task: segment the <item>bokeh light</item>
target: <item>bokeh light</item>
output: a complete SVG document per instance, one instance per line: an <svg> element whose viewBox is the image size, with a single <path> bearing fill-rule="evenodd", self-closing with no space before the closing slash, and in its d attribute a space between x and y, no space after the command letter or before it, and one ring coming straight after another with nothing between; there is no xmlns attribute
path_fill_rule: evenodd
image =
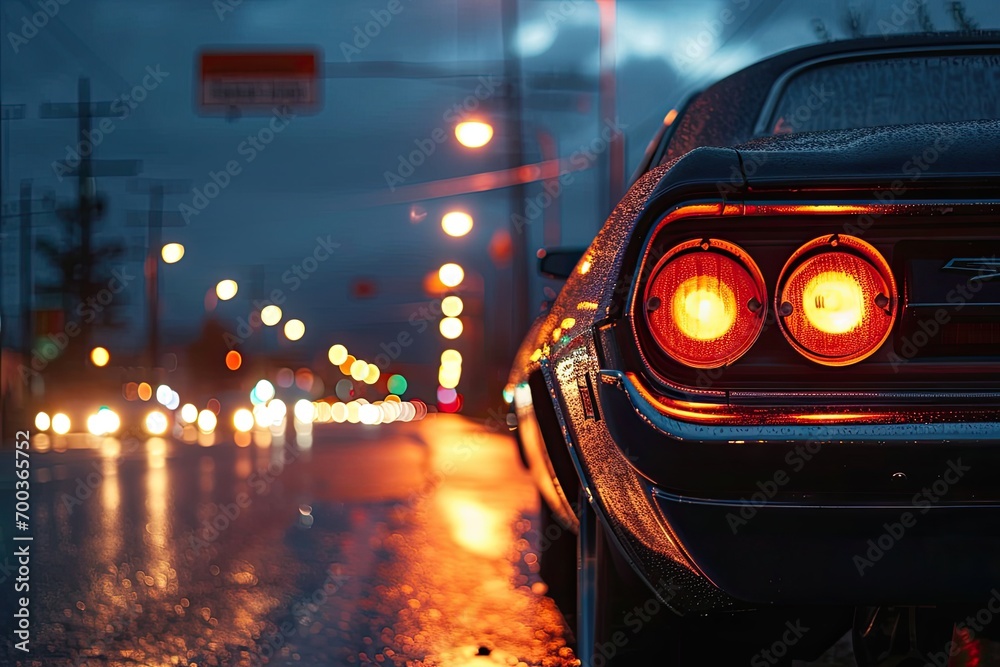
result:
<svg viewBox="0 0 1000 667"><path fill-rule="evenodd" d="M166 385L159 385L156 390L156 399L160 404L165 405L169 403L172 397L173 393L172 389Z"/></svg>
<svg viewBox="0 0 1000 667"><path fill-rule="evenodd" d="M464 304L461 298L457 296L452 295L444 298L441 304L442 313L446 316L451 317L458 317L462 312L464 308Z"/></svg>
<svg viewBox="0 0 1000 667"><path fill-rule="evenodd" d="M403 375L395 374L389 377L387 381L387 390L393 394L400 395L406 392L408 385L406 378Z"/></svg>
<svg viewBox="0 0 1000 667"><path fill-rule="evenodd" d="M353 379L357 381L364 381L368 374L368 363L363 360L357 360L351 365L350 374Z"/></svg>
<svg viewBox="0 0 1000 667"><path fill-rule="evenodd" d="M198 429L203 433L208 434L213 432L217 425L217 417L211 410L205 409L198 414L197 421Z"/></svg>
<svg viewBox="0 0 1000 667"><path fill-rule="evenodd" d="M35 418L35 426L37 430L41 431L45 431L49 429L51 424L51 420L48 414L44 412L38 412Z"/></svg>
<svg viewBox="0 0 1000 667"><path fill-rule="evenodd" d="M198 415L198 411L195 405L188 403L183 406L180 411L180 416L182 421L188 424L194 423L196 420Z"/></svg>
<svg viewBox="0 0 1000 667"><path fill-rule="evenodd" d="M141 382L138 386L137 390L137 394L141 401L149 401L152 397L152 388L149 384L145 382Z"/></svg>
<svg viewBox="0 0 1000 667"><path fill-rule="evenodd" d="M493 136L494 132L493 127L488 123L481 121L466 121L457 124L455 128L455 135L458 141L464 146L471 148L479 148L484 146L489 143Z"/></svg>
<svg viewBox="0 0 1000 667"><path fill-rule="evenodd" d="M154 410L147 414L144 421L145 428L148 433L152 435L162 435L167 432L168 424L168 420L165 414L157 410Z"/></svg>
<svg viewBox="0 0 1000 667"><path fill-rule="evenodd" d="M462 333L464 328L461 320L454 317L445 317L440 322L439 327L441 335L447 339L452 340L458 338Z"/></svg>
<svg viewBox="0 0 1000 667"><path fill-rule="evenodd" d="M232 371L238 370L242 364L242 356L237 350L230 350L226 355L225 362L228 369Z"/></svg>
<svg viewBox="0 0 1000 667"><path fill-rule="evenodd" d="M329 348L328 357L331 363L335 366L339 366L346 361L348 354L347 348L343 345L339 344L335 344Z"/></svg>
<svg viewBox="0 0 1000 667"><path fill-rule="evenodd" d="M301 320L295 319L291 319L286 322L284 328L284 334L287 339L291 341L296 341L302 338L305 332L305 325Z"/></svg>
<svg viewBox="0 0 1000 667"><path fill-rule="evenodd" d="M245 408L240 408L234 413L233 420L234 428L239 432L249 432L253 428L255 421L254 414L249 410Z"/></svg>
<svg viewBox="0 0 1000 667"><path fill-rule="evenodd" d="M367 384L371 385L375 384L378 380L380 376L380 370L375 364L369 363L367 367L367 374L363 381Z"/></svg>
<svg viewBox="0 0 1000 667"><path fill-rule="evenodd" d="M306 399L300 399L293 405L293 415L300 423L311 423L314 419L316 415L316 409L312 402Z"/></svg>
<svg viewBox="0 0 1000 667"><path fill-rule="evenodd" d="M472 229L474 224L473 219L468 213L461 211L452 211L447 213L442 217L441 224L443 231L450 236L455 237L461 237L467 235Z"/></svg>
<svg viewBox="0 0 1000 667"><path fill-rule="evenodd" d="M71 425L69 417L63 413L56 413L51 420L51 428L56 434L63 435L69 432Z"/></svg>
<svg viewBox="0 0 1000 667"><path fill-rule="evenodd" d="M99 346L94 348L91 352L90 359L94 366L103 367L109 363L110 355L107 349Z"/></svg>
<svg viewBox="0 0 1000 667"><path fill-rule="evenodd" d="M273 385L265 379L261 379L255 386L253 392L261 403L265 403L273 398L275 394L275 390Z"/></svg>
<svg viewBox="0 0 1000 667"><path fill-rule="evenodd" d="M163 246L161 250L161 255L164 262L170 264L178 262L184 256L185 250L184 246L179 243L168 243Z"/></svg>
<svg viewBox="0 0 1000 667"><path fill-rule="evenodd" d="M235 280L226 279L219 282L216 287L216 294L220 300L226 301L235 297L238 291L238 285Z"/></svg>
<svg viewBox="0 0 1000 667"><path fill-rule="evenodd" d="M267 326L273 326L280 322L282 315L281 309L277 306L272 304L266 306L261 310L260 315L262 323Z"/></svg>
<svg viewBox="0 0 1000 667"><path fill-rule="evenodd" d="M439 279L441 283L448 287L455 287L462 283L464 279L464 271L460 265L453 263L446 263L440 267L438 274Z"/></svg>
<svg viewBox="0 0 1000 667"><path fill-rule="evenodd" d="M461 353L453 349L447 349L441 353L441 364L461 364L463 359Z"/></svg>

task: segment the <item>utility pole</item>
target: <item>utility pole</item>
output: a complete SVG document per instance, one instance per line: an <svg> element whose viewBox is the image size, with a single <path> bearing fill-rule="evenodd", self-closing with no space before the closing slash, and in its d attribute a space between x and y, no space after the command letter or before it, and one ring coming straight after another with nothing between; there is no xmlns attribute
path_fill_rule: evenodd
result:
<svg viewBox="0 0 1000 667"><path fill-rule="evenodd" d="M77 201L74 207L62 211L63 219L75 220L80 230L80 245L82 253L82 272L80 287L83 291L89 289L93 270L92 238L94 221L104 213L104 203L97 194L94 179L97 175L117 176L134 174L141 164L137 161L111 161L95 163L92 156L96 148L91 125L94 118L110 117L114 115L111 101L91 102L90 81L88 77L79 77L77 103L43 103L38 111L41 119L55 119L78 118L78 142L74 152L79 156L79 164L69 170L77 176Z"/></svg>
<svg viewBox="0 0 1000 667"><path fill-rule="evenodd" d="M134 193L148 193L150 203L146 212L130 210L127 214L127 226L140 226L145 224L147 231L147 249L144 265L144 273L146 282L147 324L147 363L150 370L158 367L160 352L159 326L160 314L160 282L159 269L163 227L178 227L187 225L178 211L165 211L163 207L165 194L181 194L189 192L192 183L185 179L164 179L148 178L129 182L128 191Z"/></svg>
<svg viewBox="0 0 1000 667"><path fill-rule="evenodd" d="M33 297L32 264L33 243L31 219L32 191L32 184L30 179L25 179L21 181L20 196L20 265L21 269L20 284L20 300L22 307L22 346L24 363L29 363L32 352L34 322L33 311Z"/></svg>

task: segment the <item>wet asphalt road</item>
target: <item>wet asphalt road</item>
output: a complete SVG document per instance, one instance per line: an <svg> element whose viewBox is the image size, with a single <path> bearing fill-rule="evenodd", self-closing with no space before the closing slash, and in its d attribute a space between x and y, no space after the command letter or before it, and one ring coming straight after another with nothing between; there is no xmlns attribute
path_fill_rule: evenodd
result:
<svg viewBox="0 0 1000 667"><path fill-rule="evenodd" d="M32 639L28 657L0 642L0 665L62 666L271 665L439 665L449 667L538 666L557 667L576 664L562 619L537 574L537 498L510 437L456 416L432 415L423 421L370 427L342 424L316 426L312 439L255 442L242 448L223 435L209 446L157 438L125 444L113 439L74 437L68 443L32 443ZM855 664L842 645L814 664L845 666ZM11 581L4 581L2 596L8 609ZM13 457L8 449L1 454L11 470Z"/></svg>
<svg viewBox="0 0 1000 667"><path fill-rule="evenodd" d="M23 665L256 665L277 665L424 664L463 666L572 664L561 619L537 575L526 534L537 509L536 497L507 434L493 434L459 417L435 417L418 423L376 427L337 425L317 428L310 447L289 441L239 447L226 440L209 447L155 438L127 448L109 439L95 447L33 453L32 650ZM5 654L0 664L11 664L12 653Z"/></svg>

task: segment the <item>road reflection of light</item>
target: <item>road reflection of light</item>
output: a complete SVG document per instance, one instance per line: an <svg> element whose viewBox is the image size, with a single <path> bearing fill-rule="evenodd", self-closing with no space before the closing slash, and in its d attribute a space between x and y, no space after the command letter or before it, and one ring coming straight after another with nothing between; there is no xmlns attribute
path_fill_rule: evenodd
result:
<svg viewBox="0 0 1000 667"><path fill-rule="evenodd" d="M161 438L149 438L146 444L147 457L146 493L147 521L145 528L147 535L145 541L149 548L147 555L147 574L153 578L151 583L147 578L145 582L149 589L148 594L151 598L162 597L153 591L153 586L158 591L165 591L176 575L170 563L174 561L172 527L169 515L170 500L169 495L169 479L165 462L166 442ZM176 588L175 580L172 587Z"/></svg>
<svg viewBox="0 0 1000 667"><path fill-rule="evenodd" d="M212 493L214 489L215 473L215 462L213 457L207 455L199 457L198 473L199 471L199 488L202 502L207 503L211 501Z"/></svg>
<svg viewBox="0 0 1000 667"><path fill-rule="evenodd" d="M43 453L47 451L51 448L51 440L48 434L43 433L35 434L34 441L34 448L36 452Z"/></svg>
<svg viewBox="0 0 1000 667"><path fill-rule="evenodd" d="M118 555L122 545L122 534L121 517L119 509L121 500L117 458L105 457L100 464L103 477L100 496L102 511L100 515L100 529L97 533L97 547L100 553L100 561L108 563L117 562Z"/></svg>
<svg viewBox="0 0 1000 667"><path fill-rule="evenodd" d="M237 452L234 463L234 474L237 479L245 479L249 477L253 469L253 465L250 451L244 449Z"/></svg>
<svg viewBox="0 0 1000 667"><path fill-rule="evenodd" d="M253 434L253 443L259 447L264 448L270 447L272 443L272 437L269 431L263 430L256 430Z"/></svg>
<svg viewBox="0 0 1000 667"><path fill-rule="evenodd" d="M453 540L466 550L478 555L493 558L504 557L511 542L511 536L508 524L510 518L494 506L485 504L476 499L477 494L465 490L443 487L438 490L437 500L448 523Z"/></svg>
<svg viewBox="0 0 1000 667"><path fill-rule="evenodd" d="M212 433L199 433L197 440L199 445L203 447L212 447L215 443L215 436L214 432Z"/></svg>
<svg viewBox="0 0 1000 667"><path fill-rule="evenodd" d="M247 447L251 444L252 440L252 435L248 432L236 432L234 435L234 441L237 446L243 448Z"/></svg>

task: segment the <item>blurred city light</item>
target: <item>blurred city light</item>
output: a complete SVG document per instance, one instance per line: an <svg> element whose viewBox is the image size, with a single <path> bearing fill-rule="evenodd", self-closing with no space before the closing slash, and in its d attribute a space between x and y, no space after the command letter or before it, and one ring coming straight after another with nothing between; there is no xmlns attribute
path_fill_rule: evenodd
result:
<svg viewBox="0 0 1000 667"><path fill-rule="evenodd" d="M93 364L98 367L104 367L109 363L110 355L107 349L103 347L96 347L91 351L90 358Z"/></svg>
<svg viewBox="0 0 1000 667"><path fill-rule="evenodd" d="M175 410L179 407L180 403L180 399L179 395L177 391L172 391L171 396L168 402L163 405L169 410Z"/></svg>
<svg viewBox="0 0 1000 667"><path fill-rule="evenodd" d="M226 279L219 282L216 287L216 294L220 300L226 301L232 299L238 293L238 285L234 280Z"/></svg>
<svg viewBox="0 0 1000 667"><path fill-rule="evenodd" d="M63 413L56 413L51 420L51 428L56 434L63 435L69 432L71 425L69 417Z"/></svg>
<svg viewBox="0 0 1000 667"><path fill-rule="evenodd" d="M460 265L453 263L446 263L440 267L438 274L439 279L441 283L448 287L455 287L462 283L464 279L464 271Z"/></svg>
<svg viewBox="0 0 1000 667"><path fill-rule="evenodd" d="M492 126L488 123L480 121L465 121L456 125L455 130L455 136L462 145L471 148L479 148L484 146L489 143L493 136L494 131Z"/></svg>
<svg viewBox="0 0 1000 667"><path fill-rule="evenodd" d="M242 364L242 357L238 351L230 350L226 355L225 362L228 369L234 371L238 370Z"/></svg>
<svg viewBox="0 0 1000 667"><path fill-rule="evenodd" d="M156 401L163 405L168 404L171 400L173 393L172 389L166 385L159 385L156 390Z"/></svg>
<svg viewBox="0 0 1000 667"><path fill-rule="evenodd" d="M351 365L350 374L353 379L357 381L364 381L368 374L368 363L363 360L357 360Z"/></svg>
<svg viewBox="0 0 1000 667"><path fill-rule="evenodd" d="M473 219L468 213L460 211L452 211L445 214L441 221L441 225L444 232L453 237L461 237L467 235L472 229L474 224Z"/></svg>
<svg viewBox="0 0 1000 667"><path fill-rule="evenodd" d="M255 385L253 392L261 403L265 403L273 398L275 394L275 390L272 384L264 378Z"/></svg>
<svg viewBox="0 0 1000 667"><path fill-rule="evenodd" d="M340 344L335 344L329 348L328 357L331 363L335 366L339 366L345 362L348 355L348 351L346 347Z"/></svg>
<svg viewBox="0 0 1000 667"><path fill-rule="evenodd" d="M296 341L302 338L305 332L305 325L301 320L295 319L291 319L286 322L284 328L284 334L287 339L291 341Z"/></svg>
<svg viewBox="0 0 1000 667"><path fill-rule="evenodd" d="M316 415L316 409L312 402L306 399L300 399L293 405L293 414L298 421L304 423L311 423Z"/></svg>
<svg viewBox="0 0 1000 667"><path fill-rule="evenodd" d="M452 295L444 298L441 304L441 308L444 315L450 317L458 317L462 312L464 308L464 303L460 297Z"/></svg>
<svg viewBox="0 0 1000 667"><path fill-rule="evenodd" d="M183 406L180 411L181 420L188 424L194 423L196 421L198 413L196 406L189 403Z"/></svg>
<svg viewBox="0 0 1000 667"><path fill-rule="evenodd" d="M461 376L461 365L448 365L442 364L439 369L439 374L438 379L440 386L446 389L455 389L459 383Z"/></svg>
<svg viewBox="0 0 1000 667"><path fill-rule="evenodd" d="M267 326L273 326L280 322L282 315L281 309L277 306L272 304L266 306L260 311L260 315L262 323Z"/></svg>
<svg viewBox="0 0 1000 667"><path fill-rule="evenodd" d="M403 375L395 374L389 377L387 381L387 388L390 393L397 395L401 395L406 392L408 385L406 378Z"/></svg>
<svg viewBox="0 0 1000 667"><path fill-rule="evenodd" d="M453 349L447 349L441 353L441 364L461 364L463 359L461 353Z"/></svg>
<svg viewBox="0 0 1000 667"><path fill-rule="evenodd" d="M198 429L205 434L209 434L213 432L217 425L217 417L211 410L205 409L198 414L197 421Z"/></svg>
<svg viewBox="0 0 1000 667"><path fill-rule="evenodd" d="M445 317L440 322L439 327L441 335L447 339L453 340L461 336L464 327L460 319L453 317Z"/></svg>
<svg viewBox="0 0 1000 667"><path fill-rule="evenodd" d="M168 425L168 419L162 412L155 410L147 414L144 423L146 431L152 435L162 435L167 431Z"/></svg>
<svg viewBox="0 0 1000 667"><path fill-rule="evenodd" d="M114 433L119 429L121 424L120 419L116 413L106 406L102 406L97 413L90 415L87 420L87 430L94 435L108 435Z"/></svg>
<svg viewBox="0 0 1000 667"><path fill-rule="evenodd" d="M51 420L48 414L44 412L38 412L35 418L35 425L36 429L40 431L44 431L48 430L51 424Z"/></svg>
<svg viewBox="0 0 1000 667"><path fill-rule="evenodd" d="M353 365L357 359L352 355L348 354L345 360L339 366L339 370L345 375L351 375L351 369Z"/></svg>
<svg viewBox="0 0 1000 667"><path fill-rule="evenodd" d="M152 388L149 384L145 382L141 382L138 386L137 390L137 394L139 398L143 401L149 401L152 396Z"/></svg>
<svg viewBox="0 0 1000 667"><path fill-rule="evenodd" d="M185 249L183 245L179 243L168 243L161 248L161 255L165 263L172 264L181 260L185 253Z"/></svg>
<svg viewBox="0 0 1000 667"><path fill-rule="evenodd" d="M254 414L249 410L245 408L240 408L234 413L233 420L234 428L239 432L248 432L252 430L255 420Z"/></svg>
<svg viewBox="0 0 1000 667"><path fill-rule="evenodd" d="M380 376L380 370L375 364L369 363L367 366L367 374L363 381L367 384L371 385L375 384L378 380Z"/></svg>

